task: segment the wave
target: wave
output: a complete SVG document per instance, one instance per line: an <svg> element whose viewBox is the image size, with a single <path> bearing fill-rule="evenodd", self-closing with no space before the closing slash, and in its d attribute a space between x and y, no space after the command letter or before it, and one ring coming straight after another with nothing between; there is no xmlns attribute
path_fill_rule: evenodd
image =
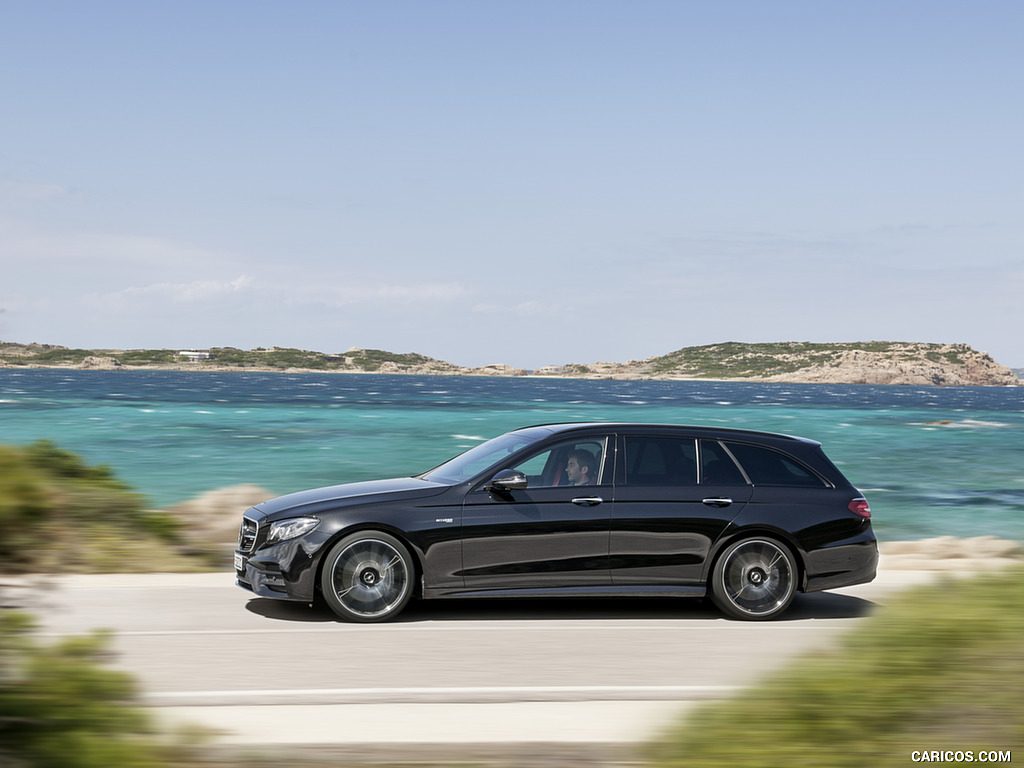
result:
<svg viewBox="0 0 1024 768"><path fill-rule="evenodd" d="M944 489L940 491L933 491L922 494L929 504L937 506L960 507L989 507L993 506L1003 508L1024 509L1024 489Z"/></svg>
<svg viewBox="0 0 1024 768"><path fill-rule="evenodd" d="M941 427L953 429L976 429L999 428L1005 428L1013 426L1006 422L981 420L975 419L966 419L961 421L947 420L943 420L924 422L915 422L914 426L935 427Z"/></svg>

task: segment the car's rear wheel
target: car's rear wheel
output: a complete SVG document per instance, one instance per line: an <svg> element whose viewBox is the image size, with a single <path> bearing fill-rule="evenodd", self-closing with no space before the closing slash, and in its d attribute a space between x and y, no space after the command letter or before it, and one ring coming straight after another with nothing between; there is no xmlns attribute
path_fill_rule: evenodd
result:
<svg viewBox="0 0 1024 768"><path fill-rule="evenodd" d="M364 531L347 536L334 545L328 552L321 578L321 589L327 604L342 619L355 622L379 622L394 618L406 605L412 596L415 572L412 559L406 547L395 538L382 532Z"/></svg>
<svg viewBox="0 0 1024 768"><path fill-rule="evenodd" d="M795 596L797 585L797 567L792 554L786 546L770 538L752 537L735 542L725 549L717 561L712 575L711 592L713 601L726 615L745 620L764 620L777 617L789 606Z"/></svg>

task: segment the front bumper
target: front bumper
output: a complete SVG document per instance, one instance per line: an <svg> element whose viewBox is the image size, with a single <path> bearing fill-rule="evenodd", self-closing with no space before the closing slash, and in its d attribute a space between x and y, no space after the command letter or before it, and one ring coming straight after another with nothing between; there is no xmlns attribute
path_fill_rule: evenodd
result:
<svg viewBox="0 0 1024 768"><path fill-rule="evenodd" d="M261 571L251 566L244 566L242 570L236 569L236 585L261 597L306 602L312 602L311 598L307 598L289 593L287 584L279 575Z"/></svg>
<svg viewBox="0 0 1024 768"><path fill-rule="evenodd" d="M237 585L261 597L310 603L314 602L317 565L324 540L315 533L290 540L249 553L238 549L234 554L234 565Z"/></svg>

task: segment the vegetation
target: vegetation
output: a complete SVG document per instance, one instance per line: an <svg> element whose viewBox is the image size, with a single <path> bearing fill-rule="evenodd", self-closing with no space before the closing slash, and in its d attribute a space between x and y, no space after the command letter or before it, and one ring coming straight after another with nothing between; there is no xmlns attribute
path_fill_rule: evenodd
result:
<svg viewBox="0 0 1024 768"><path fill-rule="evenodd" d="M593 369L587 365L581 364L568 364L562 367L561 372L566 375L572 376L585 375L592 373Z"/></svg>
<svg viewBox="0 0 1024 768"><path fill-rule="evenodd" d="M378 371L386 363L393 363L399 366L414 366L437 362L427 357L417 354L397 354L375 349L361 349L352 351L352 364L356 367L368 371Z"/></svg>
<svg viewBox="0 0 1024 768"><path fill-rule="evenodd" d="M173 365L181 362L181 357L178 351L166 350L129 350L116 352L116 359L123 365ZM97 356L109 356L110 352L104 353L96 352Z"/></svg>
<svg viewBox="0 0 1024 768"><path fill-rule="evenodd" d="M100 634L83 638L71 638L50 646L39 645L31 636L32 621L22 613L0 614L0 764L14 768L152 768L167 764L171 752L154 740L152 727L144 710L134 705L135 686L129 675L102 667L100 663L108 639Z"/></svg>
<svg viewBox="0 0 1024 768"><path fill-rule="evenodd" d="M88 466L78 456L62 450L51 441L40 441L23 448L0 445L0 558L0 573L81 572L121 572L167 570L194 570L201 566L176 553L180 526L173 516L147 509L144 498L117 479L108 466Z"/></svg>
<svg viewBox="0 0 1024 768"><path fill-rule="evenodd" d="M734 699L705 707L651 748L652 765L661 768L731 766L879 766L906 766L914 750L1007 751L1024 743L1024 598L1019 587L1024 572L1019 571L946 582L906 593L849 635L839 649L803 660Z"/></svg>
<svg viewBox="0 0 1024 768"><path fill-rule="evenodd" d="M28 345L0 343L0 361L10 366L82 366L90 358L111 358L120 366L159 367L179 366L201 370L223 367L246 369L283 370L293 368L323 371L378 371L383 367L397 366L397 371L424 365L440 371L455 370L455 366L415 353L402 354L373 349L353 349L344 354L333 354L290 348L273 347L244 350L232 347L216 347L208 349L209 358L193 361L182 355L180 350L154 349L119 350L85 350L34 344Z"/></svg>
<svg viewBox="0 0 1024 768"><path fill-rule="evenodd" d="M42 365L72 365L81 364L86 358L95 354L93 351L81 349L71 349L60 347L53 347L47 346L42 349L33 356L35 363Z"/></svg>
<svg viewBox="0 0 1024 768"><path fill-rule="evenodd" d="M319 370L337 369L344 365L344 357L330 356L321 353L289 348L258 349L246 351L230 347L219 347L209 349L211 356L209 360L203 360L196 363L201 367L217 366L273 368L277 369L300 368Z"/></svg>

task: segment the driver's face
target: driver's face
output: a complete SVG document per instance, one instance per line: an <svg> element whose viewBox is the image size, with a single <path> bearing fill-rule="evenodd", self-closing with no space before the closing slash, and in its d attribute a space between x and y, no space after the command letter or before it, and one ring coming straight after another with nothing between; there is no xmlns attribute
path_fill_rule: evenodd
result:
<svg viewBox="0 0 1024 768"><path fill-rule="evenodd" d="M576 457L571 457L568 461L566 469L566 473L570 483L577 484L582 481L584 475L583 470L580 466Z"/></svg>

